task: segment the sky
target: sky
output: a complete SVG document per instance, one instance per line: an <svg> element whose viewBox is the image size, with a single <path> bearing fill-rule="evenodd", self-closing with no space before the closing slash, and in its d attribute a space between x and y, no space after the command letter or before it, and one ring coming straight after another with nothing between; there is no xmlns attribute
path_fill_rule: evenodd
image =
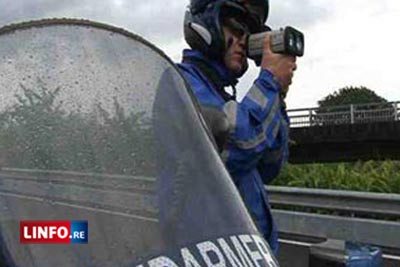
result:
<svg viewBox="0 0 400 267"><path fill-rule="evenodd" d="M290 25L302 31L305 35L305 55L297 60L298 67L287 97L288 109L312 107L317 106L317 101L345 86L365 86L389 101L400 101L400 29L400 0L270 0L270 15L266 23L275 29ZM71 0L67 1L57 0L0 0L0 26L33 19L60 17L83 18L101 22L126 29L145 38L164 51L174 61L180 61L182 49L187 48L183 35L183 15L189 0ZM251 63L250 69L241 80L238 86L239 98L245 94L260 71Z"/></svg>

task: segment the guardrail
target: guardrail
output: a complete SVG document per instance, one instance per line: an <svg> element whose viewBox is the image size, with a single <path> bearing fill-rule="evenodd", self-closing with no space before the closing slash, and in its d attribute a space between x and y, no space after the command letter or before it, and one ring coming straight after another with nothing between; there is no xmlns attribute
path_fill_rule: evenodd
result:
<svg viewBox="0 0 400 267"><path fill-rule="evenodd" d="M0 196L12 197L34 202L40 202L44 200L57 204L60 208L73 206L82 210L90 210L105 214L109 213L156 222L158 210L157 202L154 196L155 179L141 176L115 175L108 175L96 173L88 173L65 171L31 170L24 169L0 168Z"/></svg>
<svg viewBox="0 0 400 267"><path fill-rule="evenodd" d="M272 206L276 208L274 212L278 221L281 231L288 233L307 235L311 237L318 237L350 240L368 243L398 249L400 254L400 195L396 194L388 194L332 190L280 187L269 186L268 189ZM293 212L289 210L283 210L282 205L292 209L301 208L312 208L313 212ZM316 212L314 210L324 211L329 215Z"/></svg>
<svg viewBox="0 0 400 267"><path fill-rule="evenodd" d="M320 209L324 209L348 213L352 218L358 215L362 216L377 217L388 216L397 217L400 221L400 194L394 194L376 193L353 191L347 191L323 189L314 189L290 187L272 186L268 186L267 189L271 200L270 201L272 205L285 205L293 207L298 207Z"/></svg>
<svg viewBox="0 0 400 267"><path fill-rule="evenodd" d="M354 104L348 105L319 108L316 107L312 108L292 109L288 110L288 114L291 123L291 127L301 127L322 126L338 124L348 124L363 123L387 121L400 121L400 101L396 102L360 104Z"/></svg>
<svg viewBox="0 0 400 267"><path fill-rule="evenodd" d="M400 266L400 195L394 194L388 194L332 190L297 188L268 186L267 190L269 194L274 216L279 229L284 256L282 260L289 266L308 267L310 247L327 240L343 240L375 245L381 248L384 254L384 266ZM303 258L302 262L298 260L291 260L295 258Z"/></svg>
<svg viewBox="0 0 400 267"><path fill-rule="evenodd" d="M345 191L268 186L267 190L269 194L274 216L280 230L282 253L286 254L286 266L308 266L306 261L311 245L327 239L337 239L354 241L376 245L383 248L385 262L384 266L400 266L400 195ZM121 215L139 218L146 222L156 222L158 209L154 197L155 179L151 178L120 175L105 175L101 174L57 171L27 170L4 168L0 170L1 181L0 186L0 194L24 196L32 200L49 198L61 205L72 205L86 209L94 209L104 212L113 212Z"/></svg>

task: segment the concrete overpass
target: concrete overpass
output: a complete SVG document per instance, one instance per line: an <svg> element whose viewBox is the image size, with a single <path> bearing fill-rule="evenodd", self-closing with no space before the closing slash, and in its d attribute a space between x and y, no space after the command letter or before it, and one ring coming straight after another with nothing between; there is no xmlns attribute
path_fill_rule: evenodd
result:
<svg viewBox="0 0 400 267"><path fill-rule="evenodd" d="M291 121L291 129L290 136L291 140L290 153L290 162L295 163L328 162L365 160L382 160L387 159L396 160L400 160L400 102L385 103L343 106L331 108L330 110L323 110L316 108L298 109L294 109L287 111Z"/></svg>

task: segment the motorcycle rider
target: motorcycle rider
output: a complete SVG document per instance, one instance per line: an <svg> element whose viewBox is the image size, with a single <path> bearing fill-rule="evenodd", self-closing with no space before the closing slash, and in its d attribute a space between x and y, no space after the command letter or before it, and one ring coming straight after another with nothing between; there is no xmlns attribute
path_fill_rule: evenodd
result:
<svg viewBox="0 0 400 267"><path fill-rule="evenodd" d="M184 36L191 49L184 49L182 62L178 66L189 83L199 102L203 105L216 107L225 113L230 123L229 139L221 155L231 176L251 214L256 224L268 242L272 250L277 253L278 246L277 229L273 221L268 198L264 185L277 176L283 164L288 158L288 120L284 98L292 79L296 66L296 57L272 53L269 46L270 38L269 34L265 39L263 55L260 68L260 72L253 85L241 102L236 102L236 91L235 86L239 78L246 72L248 65L246 54L246 38L248 34L262 31L268 16L269 8L269 0L191 0L185 15L184 26ZM230 85L233 91L232 95L224 89Z"/></svg>

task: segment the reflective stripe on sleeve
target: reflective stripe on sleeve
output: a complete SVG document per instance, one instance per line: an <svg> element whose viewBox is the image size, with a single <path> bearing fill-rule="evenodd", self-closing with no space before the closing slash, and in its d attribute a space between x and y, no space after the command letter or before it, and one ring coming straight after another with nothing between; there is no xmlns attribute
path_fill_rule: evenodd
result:
<svg viewBox="0 0 400 267"><path fill-rule="evenodd" d="M281 123L282 122L278 121L274 128L272 132L272 138L276 139L275 138L277 137L279 129L280 129Z"/></svg>
<svg viewBox="0 0 400 267"><path fill-rule="evenodd" d="M247 141L235 141L235 145L239 148L244 149L252 149L259 145L260 144L265 140L266 136L264 131L262 132L254 138Z"/></svg>
<svg viewBox="0 0 400 267"><path fill-rule="evenodd" d="M263 123L263 126L264 132L267 130L273 121L274 117L275 117L276 113L280 107L280 97L277 95L276 95L274 100L273 105L268 115L268 116Z"/></svg>
<svg viewBox="0 0 400 267"><path fill-rule="evenodd" d="M230 125L229 126L229 131L232 135L234 133L237 126L237 114L238 104L236 101L230 100L232 101L228 101L224 106L223 109L225 113L226 114Z"/></svg>
<svg viewBox="0 0 400 267"><path fill-rule="evenodd" d="M268 99L262 92L260 88L254 83L250 90L249 91L246 95L246 97L250 99L252 101L257 104L263 109L264 109L267 107L269 99L268 101Z"/></svg>
<svg viewBox="0 0 400 267"><path fill-rule="evenodd" d="M262 132L255 137L249 140L243 141L235 141L235 144L238 148L243 149L253 149L265 141L266 137L265 133L273 121L274 118L280 106L280 104L279 106L280 100L279 96L275 96L274 102L270 112L267 118L263 123L262 128L263 128ZM279 120L273 131L273 137L275 138L279 129L280 125L280 124Z"/></svg>

